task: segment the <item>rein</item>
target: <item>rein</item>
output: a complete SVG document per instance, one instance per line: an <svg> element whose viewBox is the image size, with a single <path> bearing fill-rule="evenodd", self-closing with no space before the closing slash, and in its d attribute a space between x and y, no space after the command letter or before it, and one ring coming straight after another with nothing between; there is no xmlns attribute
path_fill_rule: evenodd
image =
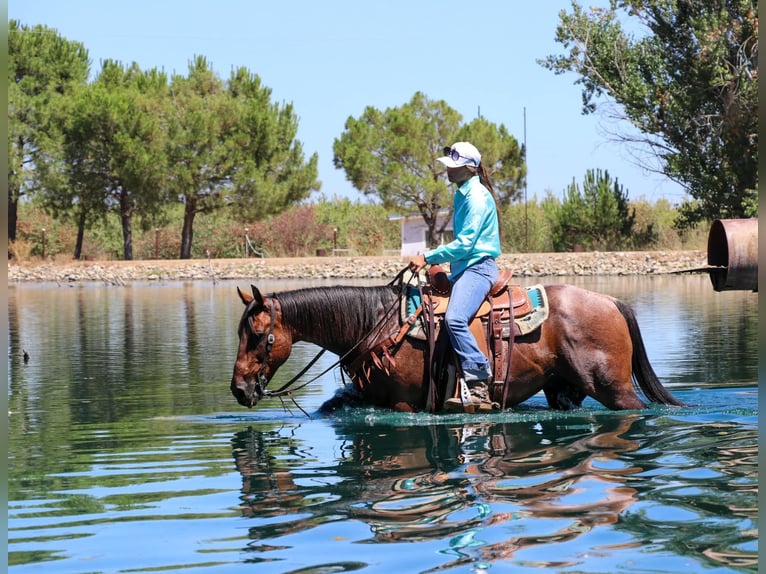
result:
<svg viewBox="0 0 766 574"><path fill-rule="evenodd" d="M321 349L303 369L278 389L271 391L266 388L267 383L265 371L274 341L275 306L273 302L270 306L270 326L267 336L266 349L261 367L256 375L258 383L259 394L264 397L281 397L292 393L308 385L337 367L366 340L382 327L389 318L391 314L398 306L394 305L373 327L370 331L361 338L357 343L335 362L320 373L295 388L291 388L318 360L325 353L326 349ZM401 284L404 273L409 269L405 267L386 285L393 286L397 281ZM277 295L273 294L269 297L274 301L278 301Z"/></svg>

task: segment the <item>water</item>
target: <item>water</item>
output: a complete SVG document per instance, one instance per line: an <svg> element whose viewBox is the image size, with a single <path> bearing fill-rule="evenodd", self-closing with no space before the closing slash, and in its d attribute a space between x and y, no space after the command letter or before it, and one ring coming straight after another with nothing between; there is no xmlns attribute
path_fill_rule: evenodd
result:
<svg viewBox="0 0 766 574"><path fill-rule="evenodd" d="M227 389L236 351L236 327L242 308L232 282L141 284L125 287L20 286L9 289L9 572L84 573L107 572L404 572L532 572L544 567L557 572L744 572L757 570L757 296L751 293L714 293L706 276L667 277L552 279L545 282L570 282L621 297L635 306L653 366L662 380L691 407L615 413L588 398L579 412L559 413L548 410L540 396L511 411L489 415L404 415L373 409L356 409L325 418L307 418L295 406L273 399L249 411L238 406ZM336 370L299 392L298 403L311 413L340 385ZM298 345L272 385L290 380L318 351L310 345ZM307 283L262 282L262 291L291 289ZM320 373L335 360L323 356L311 373ZM22 363L22 348L30 354L29 364Z"/></svg>

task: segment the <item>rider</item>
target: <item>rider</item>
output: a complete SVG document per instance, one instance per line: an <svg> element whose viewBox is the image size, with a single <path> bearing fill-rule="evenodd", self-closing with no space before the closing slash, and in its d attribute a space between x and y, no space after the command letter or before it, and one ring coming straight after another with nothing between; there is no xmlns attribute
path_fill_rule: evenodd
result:
<svg viewBox="0 0 766 574"><path fill-rule="evenodd" d="M457 185L454 197L453 216L454 240L411 258L409 270L417 272L428 264L450 263L451 294L445 317L445 325L453 348L458 358L462 374L457 383L463 388L468 387L471 404L465 405L459 397L448 398L444 405L447 410L465 410L466 405L470 411L498 409L499 405L490 400L488 382L492 374L489 362L478 346L469 328L469 322L484 300L500 273L494 259L501 254L498 218L492 186L478 149L469 142L458 142L444 149L445 156L437 159L446 167L448 180Z"/></svg>

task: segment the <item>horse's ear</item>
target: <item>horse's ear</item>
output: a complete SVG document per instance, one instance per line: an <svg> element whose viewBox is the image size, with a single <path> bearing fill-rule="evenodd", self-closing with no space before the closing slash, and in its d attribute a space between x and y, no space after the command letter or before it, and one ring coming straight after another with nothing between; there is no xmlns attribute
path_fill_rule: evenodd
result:
<svg viewBox="0 0 766 574"><path fill-rule="evenodd" d="M251 291L252 289L253 298L259 305L263 306L264 303L263 298L260 292L257 287L251 284Z"/></svg>
<svg viewBox="0 0 766 574"><path fill-rule="evenodd" d="M248 294L244 292L238 287L237 288L237 292L244 305L246 306L251 302L253 298Z"/></svg>

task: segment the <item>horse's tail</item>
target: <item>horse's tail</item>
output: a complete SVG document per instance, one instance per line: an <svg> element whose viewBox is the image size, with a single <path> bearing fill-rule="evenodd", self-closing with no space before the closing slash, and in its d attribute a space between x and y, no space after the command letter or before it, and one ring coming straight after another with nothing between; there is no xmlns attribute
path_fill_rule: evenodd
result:
<svg viewBox="0 0 766 574"><path fill-rule="evenodd" d="M627 323L633 347L632 360L633 375L641 390L649 401L666 405L685 406L685 404L676 398L662 385L649 361L641 333L634 312L631 307L622 301L615 299L615 304Z"/></svg>

